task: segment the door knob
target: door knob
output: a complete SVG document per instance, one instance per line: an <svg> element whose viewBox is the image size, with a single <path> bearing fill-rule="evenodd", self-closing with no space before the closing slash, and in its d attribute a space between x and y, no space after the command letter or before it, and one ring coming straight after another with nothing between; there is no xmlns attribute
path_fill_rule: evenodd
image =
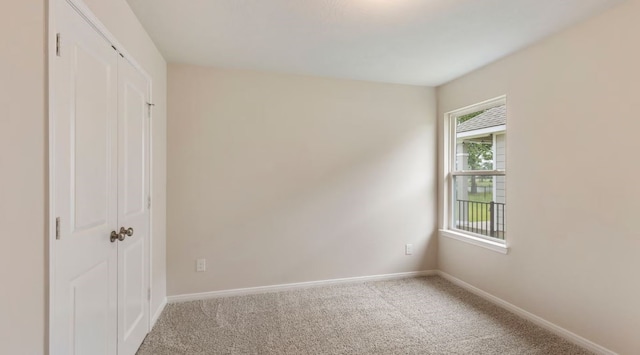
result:
<svg viewBox="0 0 640 355"><path fill-rule="evenodd" d="M110 235L110 241L113 243L117 241L118 240L122 241L123 239L124 241L124 237L122 234L115 232L117 231L112 231Z"/></svg>
<svg viewBox="0 0 640 355"><path fill-rule="evenodd" d="M122 237L123 238L119 240L125 240L123 239L127 236L133 236L134 232L134 229L130 227L131 228L126 229L123 227L121 227L120 230L120 234Z"/></svg>

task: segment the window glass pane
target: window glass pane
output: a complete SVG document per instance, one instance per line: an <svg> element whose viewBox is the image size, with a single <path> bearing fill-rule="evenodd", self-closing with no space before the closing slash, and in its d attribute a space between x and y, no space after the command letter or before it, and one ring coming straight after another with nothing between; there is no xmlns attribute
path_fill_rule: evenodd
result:
<svg viewBox="0 0 640 355"><path fill-rule="evenodd" d="M505 176L454 176L453 185L452 218L452 226L456 229L467 231L489 237L501 239L505 239L507 222L506 215L506 191Z"/></svg>
<svg viewBox="0 0 640 355"><path fill-rule="evenodd" d="M506 107L503 105L460 116L455 118L455 163L454 170L458 171L469 170L504 170L506 122Z"/></svg>

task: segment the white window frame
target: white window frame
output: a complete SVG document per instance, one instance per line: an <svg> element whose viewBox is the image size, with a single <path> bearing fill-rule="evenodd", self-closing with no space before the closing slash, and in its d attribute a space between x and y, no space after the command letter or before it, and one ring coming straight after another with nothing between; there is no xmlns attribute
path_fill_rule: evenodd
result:
<svg viewBox="0 0 640 355"><path fill-rule="evenodd" d="M489 170L455 171L456 157L456 121L457 117L483 110L507 104L506 95L499 97L452 111L446 113L444 119L444 136L442 149L444 162L443 196L444 196L442 216L442 228L440 231L440 236L454 239L478 246L504 254L508 253L507 241L455 228L454 217L452 212L454 191L454 176L506 176L506 170Z"/></svg>

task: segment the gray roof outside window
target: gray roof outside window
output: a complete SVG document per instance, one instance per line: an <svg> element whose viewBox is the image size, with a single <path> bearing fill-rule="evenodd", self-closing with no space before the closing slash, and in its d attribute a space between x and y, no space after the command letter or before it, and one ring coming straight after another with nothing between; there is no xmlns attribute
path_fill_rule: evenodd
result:
<svg viewBox="0 0 640 355"><path fill-rule="evenodd" d="M487 110L481 114L473 118L458 125L456 128L457 133L472 131L506 124L506 105L502 105L500 106L494 107Z"/></svg>

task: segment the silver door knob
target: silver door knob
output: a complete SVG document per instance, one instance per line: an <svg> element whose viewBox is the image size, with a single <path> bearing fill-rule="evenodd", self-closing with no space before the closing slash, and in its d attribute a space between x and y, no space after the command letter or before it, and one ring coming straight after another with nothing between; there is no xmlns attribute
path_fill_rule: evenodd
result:
<svg viewBox="0 0 640 355"><path fill-rule="evenodd" d="M110 241L113 243L117 241L118 240L122 241L126 237L121 234L116 232L117 231L112 231L110 235Z"/></svg>
<svg viewBox="0 0 640 355"><path fill-rule="evenodd" d="M133 236L134 232L134 229L130 227L131 228L126 229L123 227L121 227L120 230L120 234L122 237L123 238L119 240L125 240L123 239L127 236Z"/></svg>

